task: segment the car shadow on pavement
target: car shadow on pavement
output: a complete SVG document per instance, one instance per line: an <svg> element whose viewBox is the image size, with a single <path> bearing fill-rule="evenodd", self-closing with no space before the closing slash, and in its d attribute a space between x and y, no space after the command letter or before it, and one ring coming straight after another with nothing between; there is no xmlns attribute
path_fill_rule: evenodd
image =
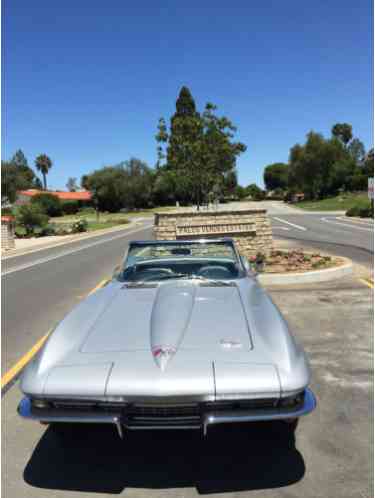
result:
<svg viewBox="0 0 375 498"><path fill-rule="evenodd" d="M202 494L276 488L293 484L302 478L305 472L305 466L303 458L296 448L294 435L284 422L246 424L239 426L225 426L210 428L205 439L199 431L128 431L122 441L112 426L74 426L61 436L52 427L48 428L37 445L24 471L24 480L31 486L46 489L118 494L127 488L140 488L153 489L195 487L198 493Z"/></svg>

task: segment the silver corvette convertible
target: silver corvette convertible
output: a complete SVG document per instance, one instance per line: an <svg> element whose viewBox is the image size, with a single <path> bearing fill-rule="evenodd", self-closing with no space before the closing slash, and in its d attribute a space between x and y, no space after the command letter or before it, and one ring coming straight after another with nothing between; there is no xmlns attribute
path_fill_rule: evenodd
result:
<svg viewBox="0 0 375 498"><path fill-rule="evenodd" d="M296 343L284 319L250 269L247 260L239 255L232 239L224 238L219 240L147 241L131 242L122 266L107 285L81 302L54 330L37 358L29 364L22 377L21 388L25 396L17 409L22 417L47 423L106 423L115 425L121 438L127 429L203 429L203 434L211 425L243 422L285 420L294 428L299 417L313 411L316 401L309 387L310 372L305 353Z"/></svg>

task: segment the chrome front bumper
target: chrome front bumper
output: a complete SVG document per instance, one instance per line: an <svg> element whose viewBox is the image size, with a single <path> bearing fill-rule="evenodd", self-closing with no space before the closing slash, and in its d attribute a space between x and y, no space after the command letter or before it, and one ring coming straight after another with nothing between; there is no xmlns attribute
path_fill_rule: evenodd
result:
<svg viewBox="0 0 375 498"><path fill-rule="evenodd" d="M203 428L204 435L206 435L208 426L217 424L280 420L284 419L297 418L307 414L314 410L316 406L316 400L314 395L310 389L306 389L303 403L297 408L291 409L274 407L276 408L245 410L224 410L207 412L203 414L199 423L186 425L148 425L136 426L128 425L126 419L120 411L97 413L77 411L70 410L69 413L63 410L54 409L47 413L40 410L32 409L31 400L27 397L23 398L18 407L18 412L21 417L32 420L49 423L80 423L111 424L116 425L120 437L123 437L123 428L134 430L137 429L198 429Z"/></svg>

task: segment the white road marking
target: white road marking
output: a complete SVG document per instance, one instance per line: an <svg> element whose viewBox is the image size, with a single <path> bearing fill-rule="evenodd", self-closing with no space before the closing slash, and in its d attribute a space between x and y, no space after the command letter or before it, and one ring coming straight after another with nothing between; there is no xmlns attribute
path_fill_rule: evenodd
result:
<svg viewBox="0 0 375 498"><path fill-rule="evenodd" d="M290 231L290 228L282 226L273 226L272 228L273 230L277 229L282 230Z"/></svg>
<svg viewBox="0 0 375 498"><path fill-rule="evenodd" d="M332 219L328 219L324 217L320 220L327 223L336 224L334 225L345 226L354 229L358 230L365 231L373 232L373 228L365 228L362 226L356 226L355 224L336 222L338 221L333 221Z"/></svg>
<svg viewBox="0 0 375 498"><path fill-rule="evenodd" d="M285 220L275 217L272 218L278 221L289 225L293 227L303 231L307 231L307 228L303 227L304 226L297 225Z"/></svg>
<svg viewBox="0 0 375 498"><path fill-rule="evenodd" d="M2 277L7 275L39 265L71 254L108 242L118 239L122 238L128 235L139 232L152 227L152 225L145 225L133 231L124 232L120 235L115 236L110 238L94 242L81 247L77 248L73 250L63 252L56 255L38 259L34 261L20 266L4 272L3 271L1 275Z"/></svg>

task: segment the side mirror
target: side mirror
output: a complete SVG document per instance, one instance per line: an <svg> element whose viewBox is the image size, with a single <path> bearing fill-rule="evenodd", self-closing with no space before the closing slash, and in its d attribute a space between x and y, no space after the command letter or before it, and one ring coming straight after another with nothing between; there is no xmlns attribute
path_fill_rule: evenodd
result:
<svg viewBox="0 0 375 498"><path fill-rule="evenodd" d="M251 268L249 261L246 257L241 255L241 261L246 271L248 272L252 269Z"/></svg>

